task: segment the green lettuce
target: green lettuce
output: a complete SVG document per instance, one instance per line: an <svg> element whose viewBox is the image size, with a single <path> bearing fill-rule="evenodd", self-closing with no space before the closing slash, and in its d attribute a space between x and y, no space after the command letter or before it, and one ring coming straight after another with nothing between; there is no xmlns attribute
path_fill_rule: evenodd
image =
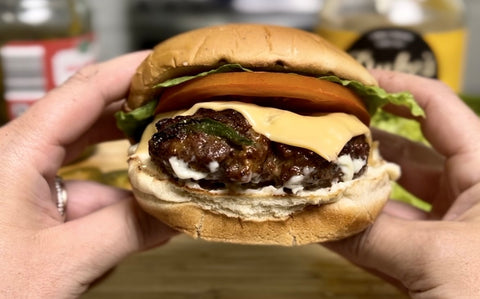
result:
<svg viewBox="0 0 480 299"><path fill-rule="evenodd" d="M415 142L422 143L428 146L430 145L429 143L422 133L419 122L415 120L403 118L389 113L383 110L379 110L371 119L371 126L409 139ZM409 192L396 182L394 182L390 198L407 203L420 209L428 212L431 208L430 204L420 199Z"/></svg>
<svg viewBox="0 0 480 299"><path fill-rule="evenodd" d="M394 93L389 93L380 87L364 85L360 82L353 80L345 80L332 75L319 77L319 79L328 81L340 84L352 90L361 97L365 104L369 113L373 116L383 105L390 103L396 105L401 105L410 109L413 116L424 116L423 110L415 101L412 95L408 92ZM158 100L152 100L145 105L130 112L125 112L121 111L116 114L117 126L130 138L138 142L144 129L153 119ZM167 80L156 85L155 88L165 88L175 86L186 82L193 79L217 73L236 72L251 72L253 71L238 64L226 64L217 68L194 75L183 76Z"/></svg>
<svg viewBox="0 0 480 299"><path fill-rule="evenodd" d="M167 80L158 84L153 87L158 88L163 88L175 86L196 78L203 77L211 74L231 72L251 72L253 71L243 67L239 64L226 64L217 68L194 75L184 76L179 77Z"/></svg>
<svg viewBox="0 0 480 299"><path fill-rule="evenodd" d="M375 86L368 86L354 80L345 80L335 76L323 76L318 78L321 79L340 84L352 90L363 99L368 111L372 116L377 112L379 108L389 103L396 105L406 106L409 109L413 116L420 116L424 118L425 114L423 110L416 102L412 94L408 92L390 93L379 87Z"/></svg>
<svg viewBox="0 0 480 299"><path fill-rule="evenodd" d="M126 136L135 141L139 141L146 126L153 121L154 115L158 100L153 100L138 108L130 112L118 111L115 115L116 120L116 124L119 129L124 132Z"/></svg>

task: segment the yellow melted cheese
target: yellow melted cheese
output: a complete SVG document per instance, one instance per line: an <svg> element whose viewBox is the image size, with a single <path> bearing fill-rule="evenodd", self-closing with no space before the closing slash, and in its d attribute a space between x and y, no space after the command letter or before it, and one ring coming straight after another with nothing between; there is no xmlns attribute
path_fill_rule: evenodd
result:
<svg viewBox="0 0 480 299"><path fill-rule="evenodd" d="M136 152L148 153L148 141L156 131L155 124L160 118L172 117L180 115L193 115L199 108L205 108L220 111L228 109L236 110L244 116L252 126L255 131L266 136L273 141L289 145L308 149L318 154L328 161L334 161L346 143L352 138L359 135L369 135L370 129L359 120L355 116L343 113L333 113L316 116L306 116L279 109L259 106L251 104L238 102L206 102L202 103L198 103L188 110L168 113L158 115L155 120L146 129Z"/></svg>

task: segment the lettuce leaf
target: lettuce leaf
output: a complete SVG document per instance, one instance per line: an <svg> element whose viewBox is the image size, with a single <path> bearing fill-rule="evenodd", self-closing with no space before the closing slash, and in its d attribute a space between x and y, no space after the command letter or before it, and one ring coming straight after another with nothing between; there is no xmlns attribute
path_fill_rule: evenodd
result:
<svg viewBox="0 0 480 299"><path fill-rule="evenodd" d="M383 110L379 110L371 119L371 126L406 138L415 142L418 142L428 146L430 145L426 138L423 136L420 125L416 120L403 118L389 113ZM407 203L424 211L428 211L431 209L431 205L409 192L396 182L392 183L392 191L390 197L392 199Z"/></svg>
<svg viewBox="0 0 480 299"><path fill-rule="evenodd" d="M383 105L390 103L405 106L410 109L413 116L424 116L423 110L415 101L412 95L408 92L394 93L389 93L380 87L372 86L367 86L355 80L345 80L335 76L331 75L317 78L340 84L352 90L362 98L367 107L368 112L373 116ZM158 99L149 102L145 105L130 112L125 112L121 111L116 113L117 126L130 138L138 142L144 129L153 119ZM251 72L253 71L238 64L226 64L217 68L194 75L184 76L170 79L155 85L155 88L165 88L175 86L186 82L193 79L217 73L236 72Z"/></svg>
<svg viewBox="0 0 480 299"><path fill-rule="evenodd" d="M420 123L413 119L409 119L403 118L380 109L371 119L371 126L409 139L415 142L422 143L428 146L429 144L428 140L424 136L421 130Z"/></svg>
<svg viewBox="0 0 480 299"><path fill-rule="evenodd" d="M116 122L117 127L122 131L131 139L135 141L139 141L146 126L153 121L154 115L158 100L153 100L142 106L134 110L129 112L119 111L115 114Z"/></svg>
<svg viewBox="0 0 480 299"><path fill-rule="evenodd" d="M194 75L180 77L167 80L154 86L156 88L163 88L175 86L193 79L206 76L212 74L218 73L235 72L251 72L253 71L243 67L239 64L226 64L217 68Z"/></svg>
<svg viewBox="0 0 480 299"><path fill-rule="evenodd" d="M367 86L355 80L345 80L335 76L323 76L318 79L326 80L340 84L352 90L356 93L363 99L368 111L372 116L377 112L379 108L389 103L397 105L408 107L413 116L420 116L424 118L425 114L423 110L416 102L412 94L408 92L390 93L379 87L375 86Z"/></svg>

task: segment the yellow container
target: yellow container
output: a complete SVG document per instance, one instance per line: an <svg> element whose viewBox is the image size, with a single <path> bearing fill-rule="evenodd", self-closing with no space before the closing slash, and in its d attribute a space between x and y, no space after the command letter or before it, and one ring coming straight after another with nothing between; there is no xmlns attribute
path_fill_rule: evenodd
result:
<svg viewBox="0 0 480 299"><path fill-rule="evenodd" d="M326 0L320 15L320 19L316 32L348 52L364 65L369 68L380 68L400 71L442 80L457 92L461 92L463 79L467 34L464 22L464 5L462 1L456 0Z"/></svg>

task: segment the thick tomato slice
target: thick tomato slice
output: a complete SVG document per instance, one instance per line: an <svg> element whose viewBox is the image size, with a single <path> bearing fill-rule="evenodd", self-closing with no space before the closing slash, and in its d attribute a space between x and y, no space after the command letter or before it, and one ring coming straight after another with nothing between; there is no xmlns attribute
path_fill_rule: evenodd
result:
<svg viewBox="0 0 480 299"><path fill-rule="evenodd" d="M221 100L237 100L245 102L251 102L259 105L280 108L302 114L313 114L325 112L342 112L354 115L364 123L369 125L370 117L362 101L357 95L347 88L335 83L311 77L288 73L256 72L233 72L207 75L167 89L162 94L157 107L156 113L183 109L187 109L197 102Z"/></svg>

